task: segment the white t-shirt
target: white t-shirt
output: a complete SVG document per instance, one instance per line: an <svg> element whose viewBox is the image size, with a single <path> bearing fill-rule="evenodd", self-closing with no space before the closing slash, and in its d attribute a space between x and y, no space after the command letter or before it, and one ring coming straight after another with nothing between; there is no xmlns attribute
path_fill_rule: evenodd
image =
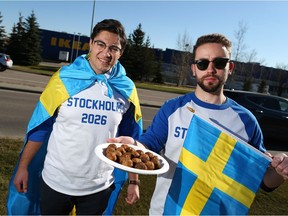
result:
<svg viewBox="0 0 288 216"><path fill-rule="evenodd" d="M93 86L77 94L70 98L61 105L48 142L47 153L42 174L43 179L48 186L57 191L65 194L74 195L87 195L101 191L109 187L113 182L113 167L101 161L95 153L95 147L99 144L105 143L108 138L116 136L119 125L122 119L123 114L128 110L130 103L121 95L114 91L111 99L107 95L107 88L105 84L96 82Z"/></svg>

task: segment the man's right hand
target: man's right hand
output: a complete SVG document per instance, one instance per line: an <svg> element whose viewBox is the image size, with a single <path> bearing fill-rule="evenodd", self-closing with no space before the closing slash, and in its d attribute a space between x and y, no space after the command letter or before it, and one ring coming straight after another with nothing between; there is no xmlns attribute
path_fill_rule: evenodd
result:
<svg viewBox="0 0 288 216"><path fill-rule="evenodd" d="M147 148L146 146L132 138L133 137L125 136L118 136L120 137L110 138L106 141L109 143L116 143L131 144L138 146L142 148Z"/></svg>
<svg viewBox="0 0 288 216"><path fill-rule="evenodd" d="M106 141L109 143L117 143L134 144L135 140L131 137L127 136L118 136L120 137L110 138Z"/></svg>
<svg viewBox="0 0 288 216"><path fill-rule="evenodd" d="M14 182L13 180L14 186L15 186L17 191L21 193L27 193L28 189L28 170L25 168L21 168L19 167L14 178Z"/></svg>

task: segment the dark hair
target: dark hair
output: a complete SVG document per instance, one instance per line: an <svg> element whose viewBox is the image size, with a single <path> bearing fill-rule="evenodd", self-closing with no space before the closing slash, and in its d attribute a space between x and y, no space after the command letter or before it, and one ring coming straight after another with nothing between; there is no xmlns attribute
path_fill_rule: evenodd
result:
<svg viewBox="0 0 288 216"><path fill-rule="evenodd" d="M193 48L193 52L192 57L194 62L195 58L195 56L197 48L202 45L208 43L217 43L221 44L227 48L229 55L231 55L231 51L232 45L231 41L223 35L222 34L214 33L213 34L209 34L205 35L202 36L197 39L196 43Z"/></svg>
<svg viewBox="0 0 288 216"><path fill-rule="evenodd" d="M92 40L102 31L106 31L117 34L119 37L122 50L124 50L126 46L127 42L127 38L125 33L125 29L122 24L118 20L110 19L105 19L100 22L97 23L94 27L90 37Z"/></svg>

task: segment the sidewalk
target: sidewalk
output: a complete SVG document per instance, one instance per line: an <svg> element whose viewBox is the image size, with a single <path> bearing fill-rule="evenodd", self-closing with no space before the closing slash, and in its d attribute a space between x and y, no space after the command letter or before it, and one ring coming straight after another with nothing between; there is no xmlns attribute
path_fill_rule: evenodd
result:
<svg viewBox="0 0 288 216"><path fill-rule="evenodd" d="M42 87L35 87L24 85L8 83L0 82L0 89L12 90L17 91L21 91L35 93L40 93L44 90L43 89Z"/></svg>
<svg viewBox="0 0 288 216"><path fill-rule="evenodd" d="M50 76L41 75L33 74L12 70L8 70L0 73L0 89L19 91L34 93L42 93L48 82L50 78ZM173 97L177 96L179 95L165 92L156 92L159 97L155 99L151 97L147 97L147 91L149 95L155 95L155 91L151 90L141 89L137 88L139 99L140 97L140 102L142 106L148 106L155 107L159 108L165 101Z"/></svg>

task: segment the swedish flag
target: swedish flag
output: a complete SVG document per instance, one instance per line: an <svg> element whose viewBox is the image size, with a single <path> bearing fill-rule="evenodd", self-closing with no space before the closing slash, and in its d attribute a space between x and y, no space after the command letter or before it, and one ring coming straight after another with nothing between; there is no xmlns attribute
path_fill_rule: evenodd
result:
<svg viewBox="0 0 288 216"><path fill-rule="evenodd" d="M239 140L227 132L223 132L220 128L194 114L189 127L187 134L171 186L165 204L164 215L240 215L247 214L258 190L263 177L271 161L268 157L250 145Z"/></svg>

